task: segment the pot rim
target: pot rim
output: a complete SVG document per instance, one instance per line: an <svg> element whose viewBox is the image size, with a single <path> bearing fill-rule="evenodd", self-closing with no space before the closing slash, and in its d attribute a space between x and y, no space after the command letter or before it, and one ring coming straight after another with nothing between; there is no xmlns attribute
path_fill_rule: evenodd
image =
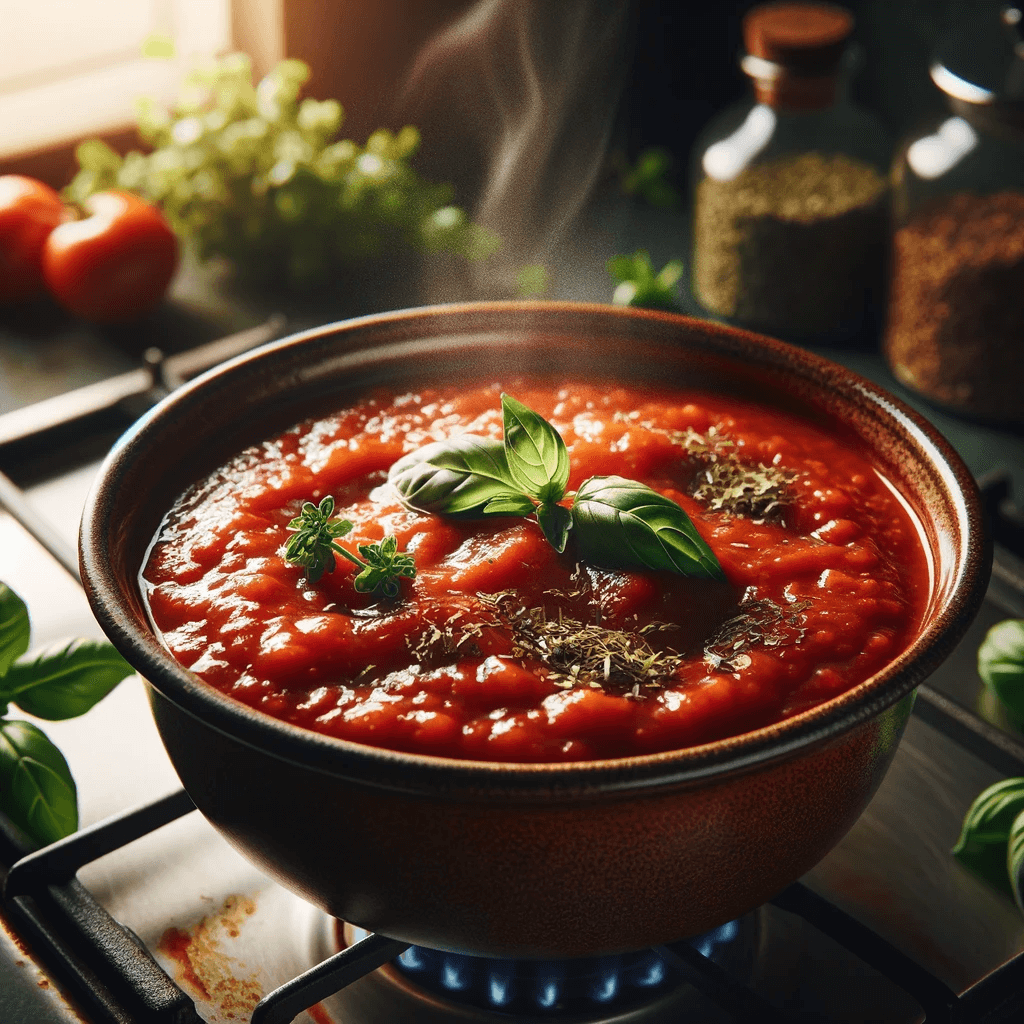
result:
<svg viewBox="0 0 1024 1024"><path fill-rule="evenodd" d="M974 479L953 448L930 422L882 388L842 366L806 350L744 330L677 314L588 303L549 301L491 301L420 307L354 318L303 331L262 346L206 372L159 402L124 434L106 458L87 499L79 538L83 582L94 613L111 642L158 692L193 717L247 745L309 769L390 790L530 799L553 793L594 796L703 783L754 770L827 744L868 721L909 693L939 665L958 642L983 601L991 558ZM439 337L425 325L442 322L445 333L457 333L460 319L471 334L471 318L508 316L528 314L535 331L560 316L657 322L709 337L721 357L749 356L752 344L770 367L796 372L820 391L830 389L866 405L915 444L941 478L959 527L956 573L939 608L926 617L924 628L899 656L860 684L822 704L777 723L717 741L671 751L606 760L553 763L486 762L388 750L320 734L266 715L207 685L174 660L147 623L142 628L121 587L107 541L119 525L110 522L114 499L160 426L172 419L197 392L241 374L253 364L326 336L367 334L362 352L372 347L369 336L386 325L406 339ZM564 325L551 328L567 334Z"/></svg>

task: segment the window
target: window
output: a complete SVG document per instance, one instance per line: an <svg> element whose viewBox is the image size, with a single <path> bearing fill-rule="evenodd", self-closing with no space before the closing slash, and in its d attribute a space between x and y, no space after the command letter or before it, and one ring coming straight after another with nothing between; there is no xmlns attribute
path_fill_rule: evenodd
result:
<svg viewBox="0 0 1024 1024"><path fill-rule="evenodd" d="M134 121L134 99L145 94L167 101L176 96L182 76L198 55L220 52L232 45L232 0L0 0L0 157L46 149L79 137L123 128ZM142 57L143 41L156 34L173 40L176 56L173 60Z"/></svg>

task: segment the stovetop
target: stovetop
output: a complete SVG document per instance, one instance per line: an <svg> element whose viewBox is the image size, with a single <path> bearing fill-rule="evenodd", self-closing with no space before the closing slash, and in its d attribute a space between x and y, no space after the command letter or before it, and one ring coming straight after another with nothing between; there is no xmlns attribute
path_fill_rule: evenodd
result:
<svg viewBox="0 0 1024 1024"><path fill-rule="evenodd" d="M987 601L965 640L923 688L891 770L870 806L837 848L797 884L736 926L737 944L723 958L681 941L659 952L667 968L690 983L662 989L645 1010L597 1004L572 1018L602 1021L964 1021L1016 1021L1024 1016L1024 919L1014 904L966 871L949 856L968 805L982 789L1006 775L1024 775L1024 742L987 699L973 660L988 627L1006 616L1024 616L1024 566L1020 524L1008 504L1024 493L1024 438L925 409L982 479L990 510L1011 512L998 520L995 570ZM153 725L141 680L130 678L81 719L44 724L77 777L83 827L169 797L113 831L142 837L119 848L106 831L18 879L25 895L0 905L0 1021L247 1021L260 999L339 951L335 923L276 885L234 852L182 797ZM74 549L80 511L105 447L157 394L233 348L287 332L279 320L218 348L163 361L152 351L145 365L137 352L91 363L85 374L25 392L39 398L81 382L91 386L64 399L0 414L0 468L16 479L32 508L52 525L59 543ZM0 576L29 603L35 647L69 636L101 636L76 580L9 515L0 515ZM443 992L421 999L411 974L371 974L295 1018L306 1024L368 1024L387 1021L519 1020L500 1009L462 1009ZM290 1017L336 986L329 977L321 990L272 997L256 1015L265 1023ZM870 347L828 353L905 397ZM350 974L395 956L400 949L372 939L336 969ZM0 878L19 854L0 832ZM571 298L605 298L598 288L573 281ZM440 964L440 978L458 978L459 964ZM537 1006L536 1019L567 1019ZM86 948L84 936L103 947L99 954ZM167 824L141 836L153 819Z"/></svg>

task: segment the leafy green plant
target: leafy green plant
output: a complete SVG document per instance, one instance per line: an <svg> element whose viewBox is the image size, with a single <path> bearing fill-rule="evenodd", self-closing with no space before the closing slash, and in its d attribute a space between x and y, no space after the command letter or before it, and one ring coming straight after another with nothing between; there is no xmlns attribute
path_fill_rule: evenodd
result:
<svg viewBox="0 0 1024 1024"><path fill-rule="evenodd" d="M984 682L1005 706L1017 723L1024 723L1024 619L1009 619L995 625L988 632L978 651L978 672Z"/></svg>
<svg viewBox="0 0 1024 1024"><path fill-rule="evenodd" d="M286 560L306 568L309 582L317 582L325 572L332 573L336 567L336 552L354 564L361 570L356 576L353 584L356 592L367 593L377 591L390 599L399 595L399 578L415 578L416 572L413 556L398 551L397 539L389 534L379 543L358 546L361 559L336 543L335 538L347 535L353 528L351 521L333 518L335 503L333 496L325 496L318 505L308 502L304 503L299 516L291 520L287 528L297 531L289 541L286 551Z"/></svg>
<svg viewBox="0 0 1024 1024"><path fill-rule="evenodd" d="M660 147L650 147L640 152L634 164L625 166L620 175L622 188L625 194L640 198L655 208L672 209L678 207L680 200L679 193L670 180L674 160L668 151Z"/></svg>
<svg viewBox="0 0 1024 1024"><path fill-rule="evenodd" d="M1020 885L1024 867L1024 778L1008 778L989 787L981 793L968 810L963 823L961 837L951 853L963 864L994 887L1014 897L1023 910L1024 904Z"/></svg>
<svg viewBox="0 0 1024 1024"><path fill-rule="evenodd" d="M389 478L404 505L416 511L467 518L535 515L549 543L561 554L573 534L583 558L609 568L643 568L719 580L725 579L719 562L681 506L639 482L616 476L592 476L580 486L569 509L560 503L566 496L570 470L568 450L556 429L540 415L507 394L502 394L504 441L463 434L409 453L391 467Z"/></svg>
<svg viewBox="0 0 1024 1024"><path fill-rule="evenodd" d="M85 640L75 640L29 654L30 626L27 608L21 598L5 585L0 583L0 809L31 838L44 845L74 832L78 822L76 787L65 758L40 728L29 722L7 718L9 703L33 716L47 720L63 720L83 714L133 671L110 644Z"/></svg>
<svg viewBox="0 0 1024 1024"><path fill-rule="evenodd" d="M660 271L655 273L649 254L644 250L639 250L632 255L618 255L609 260L606 265L609 274L620 282L613 293L613 304L676 311L681 310L676 291L676 285L683 273L683 263L678 260L672 260Z"/></svg>
<svg viewBox="0 0 1024 1024"><path fill-rule="evenodd" d="M215 254L229 258L244 276L263 281L284 281L294 288L312 288L337 279L340 269L400 248L426 252L448 251L470 258L483 258L499 247L498 239L452 204L451 186L424 181L409 163L419 144L419 133L410 125L395 134L380 129L362 145L337 137L344 115L338 101L298 97L310 69L298 60L285 60L254 86L250 59L234 53L189 76L172 111L151 100L139 101L139 133L153 150L119 155L98 139L81 144L76 153L80 169L66 190L66 197L79 203L95 192L113 188L129 190L160 206L178 235L189 241L201 260Z"/></svg>

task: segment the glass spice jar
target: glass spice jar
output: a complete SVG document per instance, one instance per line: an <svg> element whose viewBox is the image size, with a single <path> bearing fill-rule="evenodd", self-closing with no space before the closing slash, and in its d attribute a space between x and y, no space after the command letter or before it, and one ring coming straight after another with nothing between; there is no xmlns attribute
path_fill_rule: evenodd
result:
<svg viewBox="0 0 1024 1024"><path fill-rule="evenodd" d="M933 81L943 92L948 110L913 136L898 152L893 170L894 233L889 311L882 347L894 375L911 389L951 410L987 420L1024 424L1024 44L1020 39L1021 11L1008 7L970 20L940 45L930 70Z"/></svg>
<svg viewBox="0 0 1024 1024"><path fill-rule="evenodd" d="M888 177L892 145L875 116L848 101L845 91L852 14L829 4L783 2L755 7L745 16L742 29L746 52L740 66L753 81L753 99L722 113L705 130L696 149L692 283L694 297L706 311L734 323L800 341L834 342L848 339L861 329L867 312L880 308L889 232Z"/></svg>

